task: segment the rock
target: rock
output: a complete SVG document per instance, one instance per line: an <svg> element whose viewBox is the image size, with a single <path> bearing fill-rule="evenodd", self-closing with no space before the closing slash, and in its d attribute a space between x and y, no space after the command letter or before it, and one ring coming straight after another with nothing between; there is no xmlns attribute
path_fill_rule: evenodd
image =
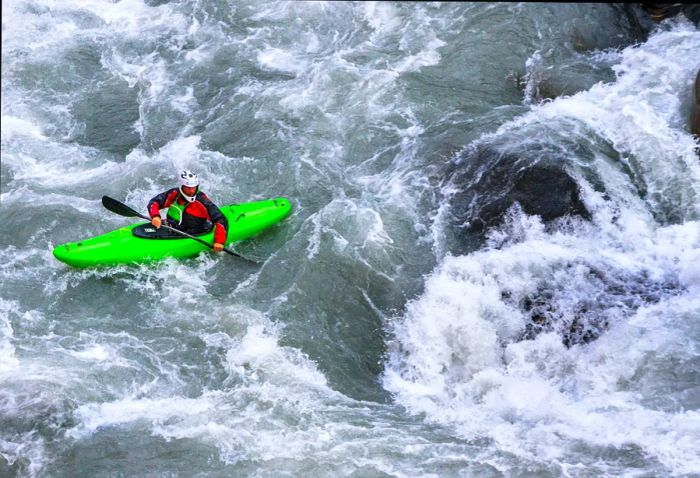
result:
<svg viewBox="0 0 700 478"><path fill-rule="evenodd" d="M458 190L450 197L450 208L453 219L453 225L464 233L481 234L487 229L500 223L507 210L517 201L525 213L540 216L545 222L567 215L576 215L589 219L590 215L581 200L578 184L566 170L567 160L560 152L550 151L542 145L541 150L524 151L519 155L512 153L501 153L495 147L483 146L459 160L450 178L453 189Z"/></svg>
<svg viewBox="0 0 700 478"><path fill-rule="evenodd" d="M676 15L682 11L683 6L682 4L656 3L640 3L641 9L647 13L653 21L658 22Z"/></svg>
<svg viewBox="0 0 700 478"><path fill-rule="evenodd" d="M641 3L641 9L648 13L651 19L656 22L659 22L665 19L673 17L681 13L692 22L697 25L700 21L700 5L696 4L689 4L675 3L671 4L667 3L661 3L657 4L653 3Z"/></svg>
<svg viewBox="0 0 700 478"><path fill-rule="evenodd" d="M622 17L628 24L634 34L638 37L640 41L646 41L649 35L660 21L673 17L681 13L697 26L700 24L700 5L696 4L640 3L624 3L615 5L621 12Z"/></svg>
<svg viewBox="0 0 700 478"><path fill-rule="evenodd" d="M626 22L630 32L638 41L643 42L647 40L650 32L654 29L656 25L647 12L642 9L639 4L631 4L625 3L623 4L618 4L617 7L620 11L622 20Z"/></svg>
<svg viewBox="0 0 700 478"><path fill-rule="evenodd" d="M561 338L563 344L568 347L579 344L585 344L597 339L616 321L633 314L641 307L659 303L665 298L679 293L683 288L676 278L668 277L658 278L646 271L632 271L601 266L584 257L560 266L557 282L550 279L542 280L537 286L536 292L518 299L512 297L503 299L509 301L531 319L519 340L531 340L543 332L556 332ZM571 282L580 281L577 289L586 293L571 294ZM569 280L560 280L565 276Z"/></svg>
<svg viewBox="0 0 700 478"><path fill-rule="evenodd" d="M682 11L685 16L698 27L700 24L700 4L685 4Z"/></svg>
<svg viewBox="0 0 700 478"><path fill-rule="evenodd" d="M508 203L519 202L525 212L531 215L538 215L547 221L566 215L572 214L589 217L588 212L580 199L578 186L574 179L559 166L551 164L547 165L536 164L518 174L507 197Z"/></svg>
<svg viewBox="0 0 700 478"><path fill-rule="evenodd" d="M700 71L699 69L695 80L694 93L694 101L693 106L691 112L691 118L690 122L691 128L691 133L696 136L696 138L700 139Z"/></svg>

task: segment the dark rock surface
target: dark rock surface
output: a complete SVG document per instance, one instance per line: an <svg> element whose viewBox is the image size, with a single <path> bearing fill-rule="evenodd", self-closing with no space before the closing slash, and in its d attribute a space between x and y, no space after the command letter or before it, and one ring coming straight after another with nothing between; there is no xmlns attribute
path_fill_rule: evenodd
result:
<svg viewBox="0 0 700 478"><path fill-rule="evenodd" d="M700 71L699 69L695 80L694 91L694 101L690 119L691 131L699 140L700 138Z"/></svg>
<svg viewBox="0 0 700 478"><path fill-rule="evenodd" d="M521 299L517 305L531 320L520 340L534 339L539 333L554 331L562 337L562 342L566 347L588 343L596 339L617 319L633 314L641 307L656 303L683 290L681 286L674 277L654 278L647 271L632 272L611 268L601 268L600 264L594 265L583 259L562 265L561 274L570 276L570 280L580 280L583 276L582 293L577 297L571 297L570 292L564 284L543 282L538 285L537 292Z"/></svg>
<svg viewBox="0 0 700 478"><path fill-rule="evenodd" d="M646 12L653 21L658 22L668 18L671 18L681 13L686 16L689 20L697 25L700 20L700 5L696 4L674 3L640 3L639 6L644 12Z"/></svg>
<svg viewBox="0 0 700 478"><path fill-rule="evenodd" d="M677 16L682 13L685 17L696 25L700 25L700 4L667 3L624 3L617 6L634 31L640 37L640 41L645 41L660 21Z"/></svg>
<svg viewBox="0 0 700 478"><path fill-rule="evenodd" d="M450 223L448 227L456 244L460 243L459 236L467 235L466 242L472 242L489 228L500 224L505 214L516 202L526 214L540 216L545 222L567 215L576 215L589 219L590 215L580 197L578 184L567 170L567 158L562 152L551 150L545 146L537 146L517 154L513 152L502 152L495 146L478 146L475 150L467 153L457 160L448 180L453 191L450 199ZM467 252L457 247L457 253Z"/></svg>
<svg viewBox="0 0 700 478"><path fill-rule="evenodd" d="M569 214L573 214L587 217L588 213L579 196L578 186L572 177L563 169L561 164L537 164L518 173L509 192L505 198L509 208L513 202L519 202L525 212L531 215L539 215L546 221L551 220Z"/></svg>

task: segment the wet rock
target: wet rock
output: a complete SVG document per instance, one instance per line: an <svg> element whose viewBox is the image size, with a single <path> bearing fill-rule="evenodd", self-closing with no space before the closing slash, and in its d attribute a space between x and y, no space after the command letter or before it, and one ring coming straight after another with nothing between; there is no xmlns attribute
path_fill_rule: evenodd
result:
<svg viewBox="0 0 700 478"><path fill-rule="evenodd" d="M527 65L527 71L523 74L516 72L512 72L505 78L514 82L516 88L520 90L524 98L525 103L541 103L548 100L553 100L565 94L565 91L550 77L550 73L540 57L536 58Z"/></svg>
<svg viewBox="0 0 700 478"><path fill-rule="evenodd" d="M658 3L645 3L640 4L641 8L648 14L653 21L658 22L670 17L677 15L681 11L682 5L680 4Z"/></svg>
<svg viewBox="0 0 700 478"><path fill-rule="evenodd" d="M524 90L527 98L529 92L529 98L532 103L541 103L549 100L553 100L563 95L564 93L554 82L547 78L544 78L539 81L534 83L530 92L526 87Z"/></svg>
<svg viewBox="0 0 700 478"><path fill-rule="evenodd" d="M591 50L591 48L581 32L576 28L572 33L572 40L573 46L575 51L582 53Z"/></svg>
<svg viewBox="0 0 700 478"><path fill-rule="evenodd" d="M526 214L540 216L545 222L567 215L576 215L589 219L590 215L581 199L578 185L566 169L567 159L561 152L554 151L543 145L521 153L501 152L495 147L481 146L458 161L450 178L453 194L450 199L451 224L457 229L454 234L480 234L490 227L500 224L507 210L517 201Z"/></svg>
<svg viewBox="0 0 700 478"><path fill-rule="evenodd" d="M517 174L512 187L505 199L510 203L516 202L520 203L526 213L540 216L546 221L551 220L569 214L574 214L588 217L588 213L579 196L578 186L574 179L559 165L554 164L544 165L537 164Z"/></svg>
<svg viewBox="0 0 700 478"><path fill-rule="evenodd" d="M588 264L584 259L561 265L560 275L568 276L568 280L553 282L542 281L537 288L537 292L521 299L517 305L530 319L520 340L530 340L544 332L554 332L561 336L563 344L567 347L579 344L585 344L597 339L615 322L631 315L643 306L657 303L664 298L676 294L683 289L675 278L653 278L649 273L642 271L633 272L601 267L601 265ZM571 294L571 283L581 285L577 288L580 294Z"/></svg>
<svg viewBox="0 0 700 478"><path fill-rule="evenodd" d="M646 12L653 21L658 22L675 16L681 13L683 13L689 20L697 25L700 20L700 5L694 4L670 3L641 3L640 6L642 10Z"/></svg>
<svg viewBox="0 0 700 478"><path fill-rule="evenodd" d="M696 136L696 138L700 139L700 71L699 69L695 80L694 91L694 101L693 106L691 112L691 118L690 122L692 134Z"/></svg>
<svg viewBox="0 0 700 478"><path fill-rule="evenodd" d="M700 25L700 5L696 4L666 3L639 3L633 4L619 4L617 8L621 10L621 15L628 24L640 41L646 41L649 35L660 21L670 18L682 13L685 17L696 25Z"/></svg>
<svg viewBox="0 0 700 478"><path fill-rule="evenodd" d="M627 26L630 32L639 42L643 42L647 40L650 32L655 28L656 24L650 17L649 14L642 9L639 4L629 4L625 3L617 6L621 14L621 18Z"/></svg>
<svg viewBox="0 0 700 478"><path fill-rule="evenodd" d="M556 302L551 292L544 290L531 297L526 297L521 306L531 318L520 340L534 340L540 333L554 331L560 335L563 343L567 348L579 344L586 344L600 337L610 324L608 317L601 311L595 311L599 314L593 313L589 304L580 304L573 315L568 316L557 309Z"/></svg>
<svg viewBox="0 0 700 478"><path fill-rule="evenodd" d="M700 4L685 4L682 11L687 18L697 26L700 26Z"/></svg>

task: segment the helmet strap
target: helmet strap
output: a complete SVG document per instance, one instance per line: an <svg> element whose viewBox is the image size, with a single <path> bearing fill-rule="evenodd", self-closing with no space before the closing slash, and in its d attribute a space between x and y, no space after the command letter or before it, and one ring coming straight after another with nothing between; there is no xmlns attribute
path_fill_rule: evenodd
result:
<svg viewBox="0 0 700 478"><path fill-rule="evenodd" d="M179 187L179 192L182 197L189 203L193 203L194 202L199 191L199 186L196 187L196 190L194 195L193 196L189 196L184 193L182 189L182 186Z"/></svg>

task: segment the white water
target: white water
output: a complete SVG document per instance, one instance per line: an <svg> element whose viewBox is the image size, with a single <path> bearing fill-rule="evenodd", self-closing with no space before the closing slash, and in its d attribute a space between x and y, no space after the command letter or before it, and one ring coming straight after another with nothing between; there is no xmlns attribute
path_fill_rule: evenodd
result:
<svg viewBox="0 0 700 478"><path fill-rule="evenodd" d="M428 421L453 427L459 435L469 438L489 436L497 447L528 460L563 463L580 450L602 448L635 449L663 465L674 475L700 473L700 388L696 382L700 356L700 164L694 150L699 145L687 132L683 102L700 66L700 32L683 22L656 35L643 45L622 50L614 82L541 105L485 137L484 141L536 126L568 128L573 136L589 130L613 145L635 174L631 178L612 159L599 155L592 164L604 182L609 198L586 186L583 199L593 216L592 224L573 220L547 232L539 219L513 209L505 226L491 233L487 248L463 257L447 256L427 279L425 291L392 326L395 337L383 383L412 413L425 413ZM611 323L609 330L592 343L565 348L557 331L541 334L533 340L514 342L530 319L520 306L525 297L544 287L554 291L552 308L565 317L572 317L584 301L608 304L601 312ZM659 283L667 284L656 303L642 303L636 310L618 301L636 297L640 291L652 293ZM609 281L619 281L629 287L615 302L607 300ZM635 183L643 182L648 189L647 199L640 198ZM680 217L680 224L668 225L653 218Z"/></svg>
<svg viewBox="0 0 700 478"><path fill-rule="evenodd" d="M624 474L691 475L698 471L698 387L699 172L685 121L699 43L697 30L686 24L671 25L639 47L580 54L575 61L603 69L614 63L618 79L512 116L534 100L504 80L512 70L546 68L552 49L566 50L567 24L614 26L606 6L407 4L175 2L154 6L138 1L41 1L3 3L2 219L5 223L0 256L0 470L23 476L174 476L471 476ZM486 131L480 141L511 136L514 150L538 134L612 144L622 157L572 158L595 171L609 196L599 193L582 172L578 178L594 222L564 222L555 232L513 210L507 225L491 233L487 247L466 257L444 257L442 244L435 188L449 155ZM266 259L260 267L205 255L190 261L76 272L53 260L52 246L117 228L125 219L104 213L98 198L107 193L139 207L168 186L178 168L197 169L209 193L221 203L286 194L294 200L295 215L268 235L241 246ZM596 341L566 349L557 331L516 343L527 321L519 300L546 286L563 316L577 313L582 300L595 297L612 326ZM133 142L109 143L123 135ZM537 65L525 63L541 51Z"/></svg>

